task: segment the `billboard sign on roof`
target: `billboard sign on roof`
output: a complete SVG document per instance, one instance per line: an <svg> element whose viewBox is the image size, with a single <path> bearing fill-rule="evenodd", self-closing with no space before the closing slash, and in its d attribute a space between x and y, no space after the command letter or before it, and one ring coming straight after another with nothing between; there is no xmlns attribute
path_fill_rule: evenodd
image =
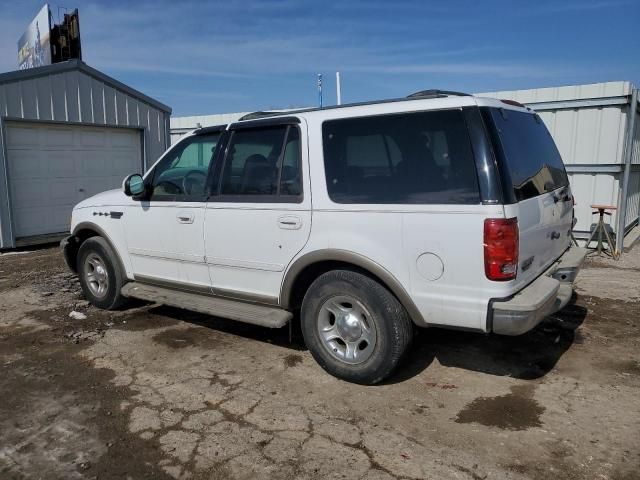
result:
<svg viewBox="0 0 640 480"><path fill-rule="evenodd" d="M52 64L51 54L50 35L50 12L48 4L45 4L29 25L24 33L18 42L18 58L20 70Z"/></svg>

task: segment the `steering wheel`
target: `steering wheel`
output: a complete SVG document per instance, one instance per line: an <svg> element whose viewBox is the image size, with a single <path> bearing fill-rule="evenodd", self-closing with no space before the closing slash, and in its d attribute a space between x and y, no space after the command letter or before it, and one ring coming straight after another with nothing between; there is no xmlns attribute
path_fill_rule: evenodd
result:
<svg viewBox="0 0 640 480"><path fill-rule="evenodd" d="M157 183L154 188L156 188L161 187L164 191L165 189L166 194L174 195L178 195L183 193L183 192L180 187L180 186L168 180L164 180Z"/></svg>
<svg viewBox="0 0 640 480"><path fill-rule="evenodd" d="M194 186L201 191L196 193L203 193L206 179L206 174L199 170L191 170L184 175L182 182L182 187L183 193L189 195L193 194Z"/></svg>

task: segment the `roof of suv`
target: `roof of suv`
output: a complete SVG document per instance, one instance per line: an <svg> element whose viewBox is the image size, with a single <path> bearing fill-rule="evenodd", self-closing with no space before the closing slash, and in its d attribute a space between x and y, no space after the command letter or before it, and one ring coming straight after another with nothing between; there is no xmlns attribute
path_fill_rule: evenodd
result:
<svg viewBox="0 0 640 480"><path fill-rule="evenodd" d="M285 117L303 118L320 116L321 120L333 118L342 118L381 114L388 114L415 111L434 110L446 108L457 108L469 106L485 106L534 113L530 108L513 101L473 96L465 93L437 90L424 90L401 98L337 105L320 108L306 108L294 110L258 111L243 116L239 120L228 125L223 124L215 126L202 127L194 130L190 134L204 134L218 132L224 130L229 126L247 124L258 124L269 123L269 119L281 119L286 122Z"/></svg>

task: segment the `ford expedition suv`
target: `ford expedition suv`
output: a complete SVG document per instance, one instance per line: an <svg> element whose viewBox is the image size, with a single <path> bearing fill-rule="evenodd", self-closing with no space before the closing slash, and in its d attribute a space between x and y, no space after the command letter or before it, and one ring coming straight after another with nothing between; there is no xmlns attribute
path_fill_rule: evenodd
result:
<svg viewBox="0 0 640 480"><path fill-rule="evenodd" d="M122 189L101 193L78 204L73 210L71 236L61 242L68 265L79 275L85 297L98 308L115 309L132 297L277 329L299 317L306 345L321 367L341 379L366 384L378 383L392 373L409 349L415 327L435 326L507 335L522 335L571 300L573 282L584 257L584 250L571 246L573 199L563 161L539 115L517 103L430 90L403 99L287 112L257 112L227 126L197 128L174 145L143 175L133 174L124 179Z"/></svg>

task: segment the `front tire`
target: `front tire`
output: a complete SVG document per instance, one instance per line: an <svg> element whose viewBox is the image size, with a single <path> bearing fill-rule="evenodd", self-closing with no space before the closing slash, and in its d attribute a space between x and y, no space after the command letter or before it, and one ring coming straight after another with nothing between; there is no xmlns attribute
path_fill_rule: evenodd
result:
<svg viewBox="0 0 640 480"><path fill-rule="evenodd" d="M378 383L388 377L397 367L410 347L413 336L413 325L407 312L397 299L384 287L367 276L348 270L335 270L323 274L314 281L304 297L301 313L302 332L307 346L320 366L332 375L350 382L369 385Z"/></svg>
<svg viewBox="0 0 640 480"><path fill-rule="evenodd" d="M128 300L120 294L120 290L124 283L124 275L120 267L115 253L104 238L96 236L88 239L81 244L78 253L77 269L81 286L86 299L94 306L103 309L111 310L119 308Z"/></svg>

